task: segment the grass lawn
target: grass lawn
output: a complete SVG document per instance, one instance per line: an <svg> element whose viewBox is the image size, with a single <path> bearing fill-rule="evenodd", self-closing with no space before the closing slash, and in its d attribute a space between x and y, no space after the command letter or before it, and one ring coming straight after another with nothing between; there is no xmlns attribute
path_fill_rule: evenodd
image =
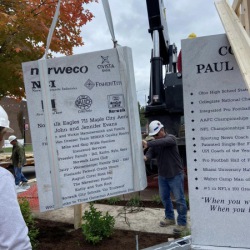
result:
<svg viewBox="0 0 250 250"><path fill-rule="evenodd" d="M33 152L32 144L26 144L25 147L25 152L28 153ZM6 153L11 153L12 151L12 147L8 148L3 148L1 152Z"/></svg>

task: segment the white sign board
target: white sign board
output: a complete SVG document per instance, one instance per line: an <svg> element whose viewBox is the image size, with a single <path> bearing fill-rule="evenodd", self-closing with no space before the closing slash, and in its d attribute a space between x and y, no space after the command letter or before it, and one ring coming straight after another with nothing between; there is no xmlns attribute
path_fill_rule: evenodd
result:
<svg viewBox="0 0 250 250"><path fill-rule="evenodd" d="M142 147L138 107L135 88L132 57L131 50L125 46L118 49L113 49L102 51L52 59L46 61L47 67L46 72L48 79L49 97L43 96L41 80L39 73L40 69L37 61L23 64L23 68L34 154L40 206L40 210L44 211L119 195L144 189L146 185L146 178ZM51 120L46 120L46 100L50 105ZM55 142L56 153L52 156L50 147L48 140ZM50 125L52 129L45 129ZM57 164L53 165L54 160Z"/></svg>
<svg viewBox="0 0 250 250"><path fill-rule="evenodd" d="M185 107L185 124L188 174L192 237L193 244L211 246L238 247L250 247L250 240L248 233L248 227L250 223L250 95L241 75L230 46L225 34L185 40L182 43L184 102Z"/></svg>

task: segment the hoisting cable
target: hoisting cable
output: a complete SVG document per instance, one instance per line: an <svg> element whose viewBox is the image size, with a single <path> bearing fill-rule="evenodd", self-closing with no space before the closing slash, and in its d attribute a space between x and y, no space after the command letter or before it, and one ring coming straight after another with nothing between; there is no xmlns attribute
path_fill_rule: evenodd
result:
<svg viewBox="0 0 250 250"><path fill-rule="evenodd" d="M106 18L110 32L112 39L112 40L114 44L114 48L116 48L117 44L119 46L118 42L115 37L114 29L112 19L110 8L108 0L102 0L103 7Z"/></svg>
<svg viewBox="0 0 250 250"><path fill-rule="evenodd" d="M61 0L59 0L57 6L55 14L48 34L46 48L44 56L38 61L40 81L41 87L42 96L44 111L45 125L47 138L48 148L48 154L50 166L51 176L51 184L53 196L54 206L55 209L62 207L62 198L60 181L58 157L57 152L55 139L54 128L54 123L52 115L52 107L50 91L48 75L47 57L52 37L58 18L60 12L60 8Z"/></svg>
<svg viewBox="0 0 250 250"><path fill-rule="evenodd" d="M134 79L134 74L132 77L133 72L133 64L130 65L126 63L128 55L124 53L124 48L119 45L115 37L112 19L110 8L108 0L102 0L104 10L106 18L112 38L114 44L114 48L116 48L118 56L119 64L119 69L121 77L123 91L125 98L125 106L127 111L128 117L128 122L130 134L130 145L132 158L133 172L133 177L132 175L133 181L134 189L137 190L139 185L137 180L142 178L136 166L137 162L139 162L139 154L136 153L136 149L140 147L134 143L133 138L137 138L138 132L135 128L136 127L134 123L135 121L134 117L137 115L133 108L130 104L134 102L134 100L133 91L136 92L135 88L132 85L132 78Z"/></svg>

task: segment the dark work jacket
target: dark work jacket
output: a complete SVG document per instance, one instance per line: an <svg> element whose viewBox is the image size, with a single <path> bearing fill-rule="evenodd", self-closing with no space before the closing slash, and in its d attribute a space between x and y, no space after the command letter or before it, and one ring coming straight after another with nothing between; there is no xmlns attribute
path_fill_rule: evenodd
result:
<svg viewBox="0 0 250 250"><path fill-rule="evenodd" d="M183 172L183 169L182 160L180 156L175 136L170 134L168 134L163 138L162 138L150 141L148 143L149 150L147 151L146 156L149 160L155 157L156 157L157 161L158 169L158 174L161 176L168 178L172 178L177 175Z"/></svg>
<svg viewBox="0 0 250 250"><path fill-rule="evenodd" d="M18 166L22 166L23 167L26 162L25 151L24 147L21 143L17 142L16 145L14 145L12 149L12 153L11 157L13 166L18 167Z"/></svg>

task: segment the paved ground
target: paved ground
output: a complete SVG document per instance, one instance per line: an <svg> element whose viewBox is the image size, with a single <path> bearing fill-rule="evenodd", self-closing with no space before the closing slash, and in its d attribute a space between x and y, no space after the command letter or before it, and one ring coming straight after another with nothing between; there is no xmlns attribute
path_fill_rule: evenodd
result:
<svg viewBox="0 0 250 250"><path fill-rule="evenodd" d="M164 209L154 209L146 208L140 211L136 209L133 212L125 209L124 207L118 206L112 206L97 204L95 204L98 210L105 212L108 211L111 215L115 217L116 221L115 228L119 229L140 231L158 233L172 234L174 226L170 226L165 228L159 227L159 221L163 219L164 215ZM75 207L73 206L51 211L45 212L39 212L37 203L33 210L35 217L43 219L71 223L73 226L75 222L74 217L74 213ZM142 191L124 195L123 194L122 199L129 200L133 196L138 195L141 200L151 200L154 196L158 195L158 189L155 184L151 186ZM32 186L36 184L35 173L35 167L33 166L23 168L25 174L29 180L30 185ZM82 215L87 208L88 208L88 204L82 204ZM189 214L188 215L188 221L190 221ZM35 195L37 196L37 191ZM34 195L32 193L30 196Z"/></svg>
<svg viewBox="0 0 250 250"><path fill-rule="evenodd" d="M174 226L165 227L160 227L159 224L160 220L163 219L164 211L163 209L154 209L146 208L142 210L134 210L132 213L132 210L125 210L124 207L118 206L114 206L95 204L96 209L105 213L108 211L110 215L114 216L116 222L114 227L118 229L140 231L144 232L157 233L172 234ZM74 224L74 207L65 207L65 208L41 213L37 211L34 213L37 218L56 221L69 223ZM82 214L88 208L89 204L82 204Z"/></svg>
<svg viewBox="0 0 250 250"><path fill-rule="evenodd" d="M107 212L115 218L115 229L129 230L153 233L159 233L166 234L166 243L154 246L153 246L147 250L162 249L168 249L169 241L176 245L176 241L173 237L173 232L174 226L164 227L160 227L159 224L160 220L162 220L164 216L164 209L157 208L153 209L152 208L136 209L126 208L121 206L94 204L98 211ZM41 219L68 223L72 224L72 228L76 228L80 225L77 222L77 218L81 218L85 210L88 209L89 204L85 203L83 204L45 212L40 212L38 208L38 204L36 184L36 178L31 179L34 175L34 168L32 167L26 169L26 174L29 175L29 183L31 186L30 190L34 190L28 195L30 195L28 199L32 202L36 203L32 210L35 217ZM129 200L133 196L138 195L141 200L152 200L153 196L158 195L158 188L150 187L142 191L125 195L121 198ZM190 216L188 212L188 225L190 228ZM75 216L79 210L81 212L80 216ZM25 195L25 192L18 195L19 196ZM176 216L177 214L176 210L175 212ZM180 241L183 239L179 239ZM184 250L182 245L182 249Z"/></svg>
<svg viewBox="0 0 250 250"><path fill-rule="evenodd" d="M108 211L116 219L115 228L120 229L127 230L131 230L155 233L159 233L172 234L174 226L164 227L160 227L159 224L160 220L162 220L164 216L164 209L156 208L143 208L139 209L135 208L133 209L120 206L109 205L95 204L95 206L99 211L106 212ZM73 213L79 209L79 204L77 209L77 206L66 207L61 209L44 212L40 212L37 208L33 209L33 212L36 218L69 223L73 225L76 223L76 218ZM153 196L158 194L158 188L148 188L144 190L136 193L139 195L141 200L152 200ZM85 203L81 205L82 209L82 215L89 205L88 203ZM36 179L31 179L33 180L29 180L30 185L32 186L36 184ZM135 193L131 194L126 194L124 198L129 200L132 195L135 195ZM18 195L21 196L26 194L24 192ZM189 214L188 215L188 221L190 221Z"/></svg>

